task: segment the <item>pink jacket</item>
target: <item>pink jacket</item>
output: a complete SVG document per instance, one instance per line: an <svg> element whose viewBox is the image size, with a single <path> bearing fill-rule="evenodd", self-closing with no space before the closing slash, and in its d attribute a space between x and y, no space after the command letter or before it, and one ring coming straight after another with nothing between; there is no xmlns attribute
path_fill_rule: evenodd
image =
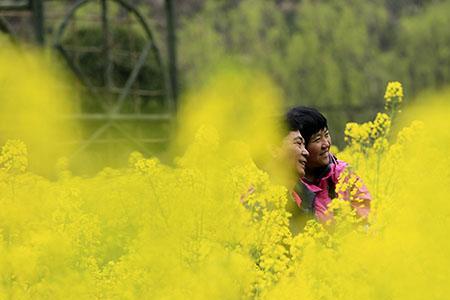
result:
<svg viewBox="0 0 450 300"><path fill-rule="evenodd" d="M305 212L314 213L316 219L323 223L332 218L332 214L327 212L328 206L332 199L337 197L335 189L340 175L349 165L345 162L337 159L331 155L331 162L327 167L323 169L317 180L310 182L303 178L296 186L293 192L293 197L300 209ZM366 218L370 211L370 205L371 197L365 185L363 183L360 188L358 188L355 196L351 198L349 192L340 193L341 198L351 201L351 204L359 217ZM357 177L357 181L362 180L354 174L352 175ZM347 178L343 180L349 180Z"/></svg>

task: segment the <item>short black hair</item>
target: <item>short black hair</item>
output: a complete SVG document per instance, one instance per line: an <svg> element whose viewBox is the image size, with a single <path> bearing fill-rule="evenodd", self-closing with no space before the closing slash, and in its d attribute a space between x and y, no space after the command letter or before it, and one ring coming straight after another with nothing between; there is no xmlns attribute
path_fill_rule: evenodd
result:
<svg viewBox="0 0 450 300"><path fill-rule="evenodd" d="M304 139L306 144L308 144L311 136L323 129L328 129L327 120L317 109L310 107L298 106L289 109L285 116L286 124L290 130L299 130Z"/></svg>

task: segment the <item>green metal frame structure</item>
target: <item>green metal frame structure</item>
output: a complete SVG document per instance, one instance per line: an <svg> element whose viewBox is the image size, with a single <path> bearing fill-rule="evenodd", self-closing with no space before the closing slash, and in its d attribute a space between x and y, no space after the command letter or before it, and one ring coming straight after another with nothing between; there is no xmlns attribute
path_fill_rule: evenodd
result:
<svg viewBox="0 0 450 300"><path fill-rule="evenodd" d="M104 80L106 84L105 89L111 92L113 87L111 72L111 43L110 39L111 35L108 16L109 4L114 2L135 16L145 33L148 39L140 54L137 62L134 66L124 86L120 89L120 93L113 105L109 107L103 104L104 113L89 114L85 113L75 117L82 120L95 120L103 122L87 139L83 141L77 153L84 150L97 140L108 130L112 128L122 133L124 137L137 146L140 150L145 152L146 148L138 139L134 138L120 126L120 122L127 121L170 121L173 108L173 100L172 95L165 70L161 58L160 53L152 33L147 23L144 18L135 7L123 0L103 0L99 1L101 13L101 26L103 35L102 48L103 56L107 59L104 68ZM167 108L167 113L163 114L126 114L121 112L125 101L130 92L131 88L150 53L156 58L157 65L164 77L164 92ZM91 93L96 97L96 90L83 75L81 71L73 61L65 49L62 43L62 37L70 21L74 16L77 10L81 9L85 5L92 2L98 2L95 0L80 0L75 3L66 15L57 30L54 47L58 50L65 59L69 66Z"/></svg>
<svg viewBox="0 0 450 300"><path fill-rule="evenodd" d="M12 35L12 31L8 23L4 18L0 16L0 31L6 33L10 35Z"/></svg>
<svg viewBox="0 0 450 300"><path fill-rule="evenodd" d="M104 90L111 92L109 97L114 98L113 105L109 106L104 103L102 112L90 113L85 112L78 115L67 116L73 119L88 121L95 121L101 124L98 128L91 133L81 144L79 149L72 155L76 155L94 143L110 129L114 129L146 154L146 146L121 127L120 123L128 121L169 122L173 119L176 109L177 86L176 65L176 43L174 21L174 12L173 0L165 0L167 35L167 64L163 63L160 52L151 29L143 16L136 7L126 0L79 0L72 5L55 31L55 41L53 45L65 60L70 68L90 93L96 98L98 87L93 86L76 64L66 50L63 41L63 36L76 12L88 3L98 3L100 7L101 30L103 35L101 43L102 55L106 58L103 73L105 85ZM128 13L134 16L145 33L146 37L146 42L123 87L117 88L113 86L111 72L112 67L111 56L112 47L110 21L108 17L110 6L113 2ZM136 114L123 112L122 109L139 74L150 54L155 59L157 66L163 77L163 86L164 102L166 107L165 112L152 114L148 113ZM32 12L35 37L36 43L45 45L44 16L44 9L43 0L18 0L14 1L0 0L0 10L26 10ZM0 19L0 30L15 35L5 20Z"/></svg>
<svg viewBox="0 0 450 300"><path fill-rule="evenodd" d="M45 42L44 26L43 7L42 0L0 0L0 10L19 11L31 11L33 15L33 26L37 43L43 45ZM7 22L4 18L0 17L0 30L13 36L15 36L11 28Z"/></svg>

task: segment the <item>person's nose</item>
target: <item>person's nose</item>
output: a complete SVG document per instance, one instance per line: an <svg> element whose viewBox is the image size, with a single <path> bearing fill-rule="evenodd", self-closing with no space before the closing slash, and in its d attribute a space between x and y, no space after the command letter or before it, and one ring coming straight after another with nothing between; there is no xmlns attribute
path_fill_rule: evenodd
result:
<svg viewBox="0 0 450 300"><path fill-rule="evenodd" d="M306 157L310 156L309 155L309 153L305 147L303 147L302 150L302 155Z"/></svg>
<svg viewBox="0 0 450 300"><path fill-rule="evenodd" d="M322 140L322 148L325 149L330 147L331 145L330 141L329 139L324 137Z"/></svg>

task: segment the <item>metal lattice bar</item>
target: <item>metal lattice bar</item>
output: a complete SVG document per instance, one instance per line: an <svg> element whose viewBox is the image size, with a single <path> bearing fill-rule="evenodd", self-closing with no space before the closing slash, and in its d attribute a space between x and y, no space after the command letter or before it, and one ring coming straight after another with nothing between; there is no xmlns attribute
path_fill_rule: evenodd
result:
<svg viewBox="0 0 450 300"><path fill-rule="evenodd" d="M0 31L5 33L12 34L12 30L5 19L1 16L0 17Z"/></svg>
<svg viewBox="0 0 450 300"><path fill-rule="evenodd" d="M170 111L174 111L174 103L173 92L172 94L170 83L168 84L170 76L163 66L161 56L159 50L156 46L155 40L153 35L145 19L139 11L133 6L123 0L113 0L119 3L124 7L135 14L139 22L143 27L149 37L151 42L151 49L155 56L158 66L162 72L165 78L164 82L164 86L166 93L167 103L167 107Z"/></svg>
<svg viewBox="0 0 450 300"><path fill-rule="evenodd" d="M170 105L171 105L170 109L175 111L176 107L176 102L178 95L177 87L178 85L177 80L176 45L175 22L175 16L174 11L173 0L165 0L165 4L167 25L167 39L168 53L169 77L171 96L170 94L171 101Z"/></svg>
<svg viewBox="0 0 450 300"><path fill-rule="evenodd" d="M44 12L42 0L31 0L31 8L33 11L33 21L36 39L37 43L41 45L44 45L45 41L44 18Z"/></svg>
<svg viewBox="0 0 450 300"><path fill-rule="evenodd" d="M0 10L30 10L31 8L31 1L33 0L0 0Z"/></svg>
<svg viewBox="0 0 450 300"><path fill-rule="evenodd" d="M101 19L103 35L103 54L105 59L104 80L107 89L110 89L113 85L112 74L112 70L113 66L111 52L110 48L111 46L111 34L109 26L108 12L109 8L107 0L101 0L101 8L102 14Z"/></svg>
<svg viewBox="0 0 450 300"><path fill-rule="evenodd" d="M129 94L132 84L135 82L138 75L147 58L151 48L153 42L149 42L143 50L139 59L137 63L133 69L131 74L128 79L124 87L122 92L119 97L118 101L116 105L112 110L112 112L116 113L121 109L126 98Z"/></svg>

